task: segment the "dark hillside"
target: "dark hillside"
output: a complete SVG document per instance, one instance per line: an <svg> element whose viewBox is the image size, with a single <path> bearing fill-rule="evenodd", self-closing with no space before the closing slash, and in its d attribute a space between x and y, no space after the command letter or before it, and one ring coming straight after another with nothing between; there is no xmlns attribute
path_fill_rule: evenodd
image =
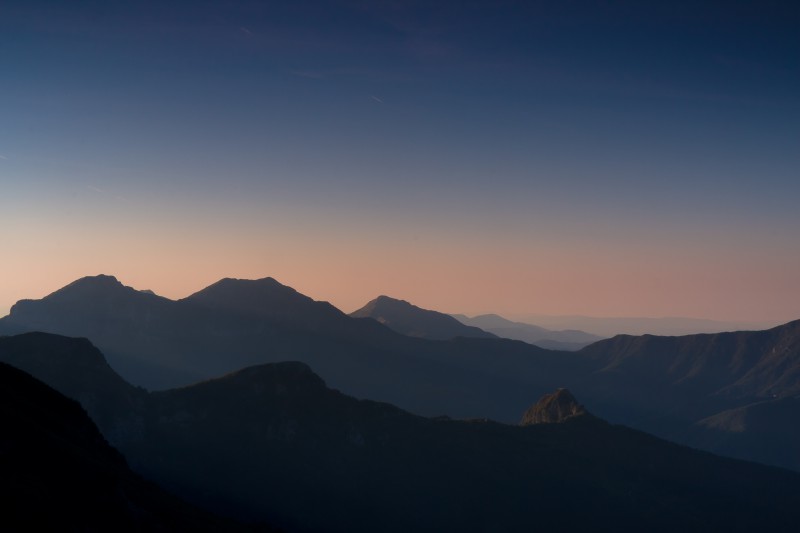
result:
<svg viewBox="0 0 800 533"><path fill-rule="evenodd" d="M255 531L199 510L164 492L153 483L145 481L129 470L121 454L111 448L78 403L69 399L24 372L0 362L0 423L3 429L0 444L0 494L4 509L0 524L0 529L25 531L44 530L100 532L113 531Z"/></svg>

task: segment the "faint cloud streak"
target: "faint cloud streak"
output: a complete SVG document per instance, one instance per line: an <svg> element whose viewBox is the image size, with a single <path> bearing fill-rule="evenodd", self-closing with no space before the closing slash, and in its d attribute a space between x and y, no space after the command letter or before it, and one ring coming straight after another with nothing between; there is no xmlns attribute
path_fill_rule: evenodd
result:
<svg viewBox="0 0 800 533"><path fill-rule="evenodd" d="M116 195L108 192L100 188L91 185L87 185L87 189L107 197L112 198L121 202L130 203L128 199L122 196Z"/></svg>

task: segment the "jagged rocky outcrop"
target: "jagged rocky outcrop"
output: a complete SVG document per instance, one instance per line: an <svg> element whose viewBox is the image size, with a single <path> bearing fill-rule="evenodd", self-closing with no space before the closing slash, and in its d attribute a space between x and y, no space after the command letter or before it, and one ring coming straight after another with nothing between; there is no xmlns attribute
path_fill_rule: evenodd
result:
<svg viewBox="0 0 800 533"><path fill-rule="evenodd" d="M553 393L544 395L538 402L530 407L524 414L520 422L522 426L541 424L559 423L574 417L588 415L586 410L566 388L560 388Z"/></svg>

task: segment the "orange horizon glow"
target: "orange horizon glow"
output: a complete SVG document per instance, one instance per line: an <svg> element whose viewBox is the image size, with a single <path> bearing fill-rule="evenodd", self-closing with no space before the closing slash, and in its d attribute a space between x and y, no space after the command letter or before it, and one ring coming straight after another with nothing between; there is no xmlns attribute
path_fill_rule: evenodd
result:
<svg viewBox="0 0 800 533"><path fill-rule="evenodd" d="M124 284L140 290L149 289L170 299L181 299L225 277L248 279L271 277L316 300L328 301L348 313L381 294L403 299L426 309L471 315L494 313L509 317L538 314L608 317L687 317L734 321L783 323L800 317L798 303L786 295L799 291L790 265L765 261L729 250L703 255L699 249L687 252L691 259L657 248L606 247L606 253L564 246L545 249L521 249L510 244L483 242L484 246L413 241L371 251L374 242L333 242L320 238L304 245L272 235L269 243L254 246L250 236L229 239L223 233L186 236L179 244L131 237L116 242L105 236L95 242L64 236L46 242L31 235L29 242L40 242L9 257L0 268L0 279L14 281L0 283L0 313L5 315L12 304L23 298L39 299L81 277L99 274L114 275ZM719 268L727 262L739 268ZM787 279L796 286L787 288Z"/></svg>

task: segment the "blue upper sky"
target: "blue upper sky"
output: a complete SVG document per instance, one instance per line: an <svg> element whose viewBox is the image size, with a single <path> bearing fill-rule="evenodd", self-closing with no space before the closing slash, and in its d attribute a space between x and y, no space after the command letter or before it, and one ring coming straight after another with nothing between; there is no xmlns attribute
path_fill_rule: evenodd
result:
<svg viewBox="0 0 800 533"><path fill-rule="evenodd" d="M219 277L270 275L349 309L382 291L449 311L567 312L787 319L800 315L797 242L800 151L800 10L794 2L490 1L353 1L112 2L5 1L0 8L0 205L4 238L15 258L0 271L4 279L30 275L28 285L53 290L76 275L113 270L170 295L188 292L185 271L219 248L227 258L196 274L194 289ZM166 261L161 270L123 272L126 241L137 255ZM55 261L72 247L88 259L32 274L30 264ZM0 288L0 310L23 295ZM461 295L475 291L470 279L491 285L471 299ZM311 264L330 273L316 282ZM445 275L456 280L437 287L433 280ZM352 275L355 264L374 273Z"/></svg>

